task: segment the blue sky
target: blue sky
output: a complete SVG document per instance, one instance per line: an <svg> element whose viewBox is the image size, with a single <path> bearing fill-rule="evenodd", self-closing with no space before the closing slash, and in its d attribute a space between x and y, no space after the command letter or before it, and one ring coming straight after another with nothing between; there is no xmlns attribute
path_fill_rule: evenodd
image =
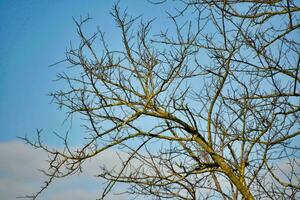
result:
<svg viewBox="0 0 300 200"><path fill-rule="evenodd" d="M93 19L87 26L88 31L93 32L98 25L105 32L110 45L117 47L119 43L113 38L118 36L115 25L112 18L109 14L113 1L100 0L80 1L55 1L45 0L41 1L33 0L24 1L12 0L0 0L1 11L0 16L1 23L0 28L0 35L2 42L0 50L0 120L1 124L0 131L0 141L15 140L17 136L31 135L37 127L46 130L58 130L65 115L57 110L55 105L49 105L51 99L46 95L50 92L61 87L60 83L54 82L55 76L62 66L53 67L49 68L48 66L64 58L64 51L71 41L76 43L76 29L72 17L78 18L82 16L90 15ZM137 15L143 13L145 17L152 16L160 17L161 10L145 1L138 1L130 0L125 2L120 3L122 8L128 8L129 12Z"/></svg>
<svg viewBox="0 0 300 200"><path fill-rule="evenodd" d="M72 17L77 18L88 15L93 18L86 27L86 31L90 33L95 32L98 25L106 34L107 43L114 48L120 48L121 42L113 20L109 13L114 1L106 0L10 0L0 0L0 36L1 40L0 55L0 186L0 199L11 200L18 196L35 192L43 182L43 177L36 169L46 167L45 156L44 152L35 151L29 146L24 144L17 136L25 136L34 137L36 128L44 130L44 137L50 145L56 145L57 140L53 138L52 132L65 132L70 124L61 125L65 117L65 113L58 110L56 105L50 103L51 99L47 94L65 86L60 82L53 82L57 73L64 69L64 64L53 67L48 66L63 59L65 51L71 42L75 44L78 40L74 23ZM93 176L100 162L118 166L116 153L112 151L105 151L102 157L96 159L86 167L85 173L79 176L74 176L57 182L47 190L40 199L55 200L62 200L67 199L78 200L82 199L89 200L96 199L102 187L101 182ZM155 17L159 19L152 25L159 28L168 26L168 21L165 13L166 7L170 10L170 4L175 6L175 2L162 6L152 5L145 0L120 0L121 9L127 8L129 13L136 16L141 14L147 19ZM81 135L80 120L74 119L72 132L75 139ZM112 200L127 198L123 197L111 197Z"/></svg>
<svg viewBox="0 0 300 200"><path fill-rule="evenodd" d="M53 82L57 74L65 66L47 67L64 58L64 53L70 42L78 42L76 35L76 27L71 17L77 18L88 15L94 19L87 25L87 32L93 32L98 26L105 32L109 44L113 47L118 48L118 32L112 18L109 13L114 1L104 0L67 0L63 1L53 0L0 0L0 35L1 39L0 58L0 159L6 161L0 163L0 199L13 199L17 196L33 192L38 189L43 179L35 169L45 167L45 154L34 151L28 145L24 145L17 137L27 135L32 138L37 128L44 130L47 143L55 144L51 131L63 132L68 128L68 124L62 125L65 115L57 109L56 105L50 103L51 99L47 94L64 86L57 82ZM90 179L84 175L65 180L52 188L41 198L61 200L66 199L89 199L95 199L98 193L99 183L89 174ZM146 18L165 16L163 7L151 5L145 0L127 0L120 3L121 8L128 8L128 12L134 15L142 14ZM101 162L109 163L112 159L113 152L106 152ZM80 134L80 127L75 125L73 129L73 133ZM87 187L82 188L82 182ZM165 22L159 21L160 25Z"/></svg>

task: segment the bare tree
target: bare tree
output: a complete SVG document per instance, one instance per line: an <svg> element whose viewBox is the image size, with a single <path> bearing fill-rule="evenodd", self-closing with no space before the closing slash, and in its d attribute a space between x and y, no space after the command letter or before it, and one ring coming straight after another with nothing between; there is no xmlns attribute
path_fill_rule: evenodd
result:
<svg viewBox="0 0 300 200"><path fill-rule="evenodd" d="M300 113L300 88L299 65L300 61L299 36L299 7L294 0L190 0L182 1L176 13L169 13L170 26L155 34L151 32L152 21L144 21L139 17L131 17L120 9L117 4L113 6L111 13L120 31L123 46L122 50L111 50L100 30L91 36L85 36L83 26L90 18L76 21L78 34L81 40L77 49L71 48L66 54L66 61L80 74L59 74L59 79L67 82L70 88L52 93L53 98L58 105L68 109L68 115L78 113L86 120L85 125L88 135L82 147L72 151L69 146L68 135L61 137L65 145L64 149L51 149L43 143L38 130L38 139L34 142L25 137L26 142L49 153L49 170L43 172L50 178L38 193L28 197L34 199L55 179L65 177L81 171L82 164L88 159L95 158L107 149L117 147L126 152L128 156L122 157L122 167L118 170L110 169L103 166L98 176L108 181L107 186L99 198L104 199L112 190L115 184L124 183L128 185L127 193L135 195L147 196L153 199L291 199L300 198L300 161L299 157ZM158 6L163 3L173 5L170 1L154 2ZM100 50L96 47L100 42L102 46Z"/></svg>

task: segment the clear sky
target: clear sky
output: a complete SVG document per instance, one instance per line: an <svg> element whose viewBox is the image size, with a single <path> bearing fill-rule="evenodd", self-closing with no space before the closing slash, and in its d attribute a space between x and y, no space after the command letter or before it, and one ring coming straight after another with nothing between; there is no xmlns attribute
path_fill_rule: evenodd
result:
<svg viewBox="0 0 300 200"><path fill-rule="evenodd" d="M115 46L121 43L114 39L118 35L115 25L112 18L109 14L113 1L105 0L74 0L57 1L49 0L28 0L24 1L14 0L0 0L0 35L1 39L0 56L0 124L0 141L15 140L17 136L22 136L33 133L37 127L46 130L54 130L59 127L65 115L56 110L56 106L49 104L51 99L46 95L50 92L60 87L60 83L54 82L55 76L62 66L49 68L48 66L64 58L64 52L70 41L77 43L76 30L72 17L78 18L84 16L90 15L93 19L88 25L87 29L92 32L99 26L106 34L109 44ZM127 0L119 2L122 8L128 8L129 12L135 15L142 14L146 17L160 17L164 14L161 9L157 6L150 5L146 0Z"/></svg>
<svg viewBox="0 0 300 200"><path fill-rule="evenodd" d="M33 152L31 148L20 141L16 136L34 135L37 128L42 128L46 133L46 137L50 143L54 143L49 133L53 131L62 131L66 129L62 124L65 114L57 110L57 106L50 103L51 99L47 94L63 86L53 80L63 66L52 67L48 66L64 58L64 53L70 42L76 43L76 29L72 17L78 18L89 14L93 19L88 25L87 30L92 32L98 25L106 34L109 44L116 47L120 44L115 38L118 34L112 18L109 14L113 1L107 0L67 0L63 1L53 0L0 0L0 36L1 40L0 55L0 171L0 199L12 200L17 196L33 192L40 187L42 179L35 168L42 168L45 164L45 154ZM90 185L86 178L82 177L71 181L66 180L53 188L45 194L44 198L57 200L64 199L95 199L99 185L95 184ZM121 0L120 4L121 8L128 8L129 13L134 15L143 14L146 18L153 17L160 18L165 15L161 6L150 5L146 0ZM111 161L111 156L103 157L105 163ZM80 183L85 182L86 188L82 188ZM73 132L80 133L80 129Z"/></svg>
<svg viewBox="0 0 300 200"><path fill-rule="evenodd" d="M63 70L65 65L58 65L54 67L47 67L50 65L64 59L64 54L71 41L75 44L78 40L74 23L72 17L77 18L88 15L93 18L86 27L86 31L90 33L96 31L97 26L106 33L107 42L111 47L120 48L121 42L113 20L109 13L114 1L110 0L0 0L0 36L1 40L0 53L0 200L12 200L19 196L36 192L40 187L44 179L36 169L46 167L46 155L42 152L34 151L29 145L25 145L17 136L25 136L34 137L36 128L44 130L44 137L50 145L55 145L56 141L51 133L54 131L63 132L68 129L68 124L62 125L66 115L57 109L56 105L50 104L51 99L47 94L65 86L58 82L53 82L57 73ZM92 200L97 198L102 186L100 181L93 176L98 169L99 163L105 163L109 165L117 165L117 155L111 151L106 151L101 157L94 160L85 169L85 173L80 176L74 176L57 182L47 190L40 199L53 200L63 200L67 199L78 200ZM155 17L159 20L154 22L153 26L159 28L167 26L168 21L165 12L167 5L169 11L176 2L172 1L168 4L158 5L152 5L146 0L120 0L120 8L128 8L128 13L136 16L141 14L147 19ZM81 130L75 118L72 131L75 137L80 135ZM112 200L127 198L123 197L111 197Z"/></svg>

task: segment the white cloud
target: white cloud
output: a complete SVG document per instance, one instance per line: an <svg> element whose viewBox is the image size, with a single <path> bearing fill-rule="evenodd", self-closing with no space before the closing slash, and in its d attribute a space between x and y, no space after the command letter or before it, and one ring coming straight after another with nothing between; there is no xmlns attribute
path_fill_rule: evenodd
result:
<svg viewBox="0 0 300 200"><path fill-rule="evenodd" d="M45 160L47 159L47 155L40 151L35 150L29 146L20 142L13 141L9 142L4 142L0 143L0 158L3 162L0 163L0 168L3 173L17 176L19 178L35 178L40 176L40 173L33 169L41 168L45 168L46 164Z"/></svg>
<svg viewBox="0 0 300 200"><path fill-rule="evenodd" d="M45 177L37 169L47 169L47 155L43 152L34 149L30 146L18 141L11 141L9 142L0 142L0 198L7 200L15 200L17 196L29 195L37 191L43 183ZM73 200L93 200L99 197L100 192L103 188L103 182L94 176L99 170L99 165L104 164L108 167L118 166L120 162L117 155L114 151L106 151L97 158L93 160L87 161L87 162L84 168L84 174L76 175L55 181L42 195L39 199L58 200L72 199ZM112 196L108 198L116 200L127 199L125 196Z"/></svg>

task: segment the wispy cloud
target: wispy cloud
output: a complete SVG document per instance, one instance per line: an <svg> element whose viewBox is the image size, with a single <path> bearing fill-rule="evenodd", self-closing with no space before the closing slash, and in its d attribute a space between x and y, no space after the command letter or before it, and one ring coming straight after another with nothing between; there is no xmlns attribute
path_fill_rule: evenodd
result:
<svg viewBox="0 0 300 200"><path fill-rule="evenodd" d="M19 196L29 195L37 191L43 183L45 178L38 169L47 169L47 155L43 152L34 149L30 146L18 141L11 141L7 142L0 142L0 199L12 200ZM98 158L87 162L84 168L84 173L55 181L41 197L40 199L59 200L71 199L74 200L93 200L99 197L99 194L103 188L103 182L94 176L99 171L99 167L102 163L109 167L116 166L120 164L117 154L113 151L107 151ZM126 196L112 196L108 199L127 199Z"/></svg>

